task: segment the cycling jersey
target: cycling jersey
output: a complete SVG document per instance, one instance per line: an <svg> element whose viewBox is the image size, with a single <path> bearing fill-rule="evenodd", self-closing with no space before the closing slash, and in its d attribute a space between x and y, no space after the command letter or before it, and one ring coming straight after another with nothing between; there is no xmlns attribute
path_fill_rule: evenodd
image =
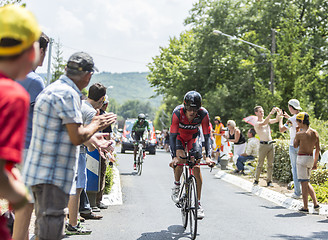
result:
<svg viewBox="0 0 328 240"><path fill-rule="evenodd" d="M190 123L187 117L183 105L178 105L174 110L172 116L172 123L170 129L170 146L171 154L172 158L176 157L176 149L184 149L187 142L187 148L189 152L192 148L193 149L198 152L196 158L201 158L201 145L200 148L200 155L199 152L199 146L198 138L200 134L199 126L202 126L204 136L205 144L206 157L211 157L211 147L209 125L209 115L206 109L202 107L199 109L194 119Z"/></svg>
<svg viewBox="0 0 328 240"><path fill-rule="evenodd" d="M146 120L144 121L142 125L141 126L139 120L136 120L132 128L133 136L134 140L137 141L144 140L142 139L143 135L143 134L145 130L150 131L149 122Z"/></svg>
<svg viewBox="0 0 328 240"><path fill-rule="evenodd" d="M146 120L144 121L142 125L141 126L139 120L136 120L132 128L132 132L144 132L145 130L150 131L149 122Z"/></svg>

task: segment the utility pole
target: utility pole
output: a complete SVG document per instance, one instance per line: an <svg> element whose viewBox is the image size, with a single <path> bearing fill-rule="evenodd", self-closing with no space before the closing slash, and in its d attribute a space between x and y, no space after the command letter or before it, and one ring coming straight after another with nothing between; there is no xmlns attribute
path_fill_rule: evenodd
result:
<svg viewBox="0 0 328 240"><path fill-rule="evenodd" d="M271 29L272 33L272 40L271 51L271 55L270 72L270 90L273 95L274 93L274 66L272 58L274 56L276 49L276 41L275 36L276 32L275 29Z"/></svg>
<svg viewBox="0 0 328 240"><path fill-rule="evenodd" d="M46 86L48 86L50 82L50 72L51 66L52 50L52 45L54 40L52 39L54 38L50 38L49 46L48 59L47 74L47 82Z"/></svg>

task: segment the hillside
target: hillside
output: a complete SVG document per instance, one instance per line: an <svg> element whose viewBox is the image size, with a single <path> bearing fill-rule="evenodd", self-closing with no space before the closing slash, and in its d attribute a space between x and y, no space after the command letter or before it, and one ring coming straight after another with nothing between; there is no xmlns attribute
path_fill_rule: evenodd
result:
<svg viewBox="0 0 328 240"><path fill-rule="evenodd" d="M113 86L107 89L107 94L110 98L114 98L119 104L121 104L128 100L139 100L145 102L147 101L151 102L153 106L158 107L161 101L161 97L151 98L150 97L156 94L150 86L146 78L148 73L144 72L114 73L103 72L94 74L89 85L89 86L95 83L99 82L103 84L107 87Z"/></svg>
<svg viewBox="0 0 328 240"><path fill-rule="evenodd" d="M115 99L117 103L122 104L128 100L139 100L143 102L149 101L153 107L159 107L161 102L162 97L150 98L150 97L156 94L152 88L146 78L148 72L139 72L117 73L102 72L100 73L95 73L92 77L88 87L95 83L99 82L108 87L113 86L110 88L108 88L107 93L108 96ZM41 73L39 74L45 79L47 74Z"/></svg>

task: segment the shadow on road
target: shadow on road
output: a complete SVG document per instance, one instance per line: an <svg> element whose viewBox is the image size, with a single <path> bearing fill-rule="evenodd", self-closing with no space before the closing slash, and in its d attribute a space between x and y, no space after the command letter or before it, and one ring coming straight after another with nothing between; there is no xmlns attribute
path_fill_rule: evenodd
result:
<svg viewBox="0 0 328 240"><path fill-rule="evenodd" d="M120 173L120 175L127 176L137 176L137 172L132 172L128 173Z"/></svg>
<svg viewBox="0 0 328 240"><path fill-rule="evenodd" d="M280 234L273 236L273 238L283 239L292 240L305 240L322 239L328 239L328 232L326 231L323 231L319 232L313 232L311 236L309 237L305 237L297 235L297 236L288 235Z"/></svg>
<svg viewBox="0 0 328 240"><path fill-rule="evenodd" d="M249 196L253 197L254 195L252 193L248 192L236 192L236 194Z"/></svg>
<svg viewBox="0 0 328 240"><path fill-rule="evenodd" d="M183 238L190 239L190 235L189 231L184 229L181 225L171 225L173 226L169 226L167 230L162 230L159 232L150 232L142 233L141 237L140 237L136 240L156 240L161 239L165 240L170 239L175 240Z"/></svg>
<svg viewBox="0 0 328 240"><path fill-rule="evenodd" d="M287 209L281 206L266 206L262 205L264 206L260 206L267 209L278 210L283 209Z"/></svg>
<svg viewBox="0 0 328 240"><path fill-rule="evenodd" d="M292 212L294 213L281 214L277 214L276 217L287 218L298 217L302 217L307 215L307 214L299 212Z"/></svg>

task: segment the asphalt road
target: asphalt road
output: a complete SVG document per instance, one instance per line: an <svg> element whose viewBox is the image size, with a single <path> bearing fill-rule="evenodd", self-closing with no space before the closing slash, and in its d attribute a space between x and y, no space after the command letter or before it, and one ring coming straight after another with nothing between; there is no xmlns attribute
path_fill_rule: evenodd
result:
<svg viewBox="0 0 328 240"><path fill-rule="evenodd" d="M112 206L100 213L105 217L99 221L88 220L83 225L94 231L88 236L70 236L69 239L108 239L141 240L190 239L189 231L182 228L180 210L175 206L170 197L173 180L172 170L167 166L171 156L160 149L155 155L147 155L142 175L137 177L132 168L132 162L133 156L131 152L118 155L118 167L120 171L123 196L123 205ZM203 190L202 205L205 210L205 218L199 222L197 239L209 240L214 239L253 239L295 239L299 240L312 239L328 239L328 219L323 216L303 214L283 208L214 177L216 170L210 171L205 165L202 169L203 177Z"/></svg>

